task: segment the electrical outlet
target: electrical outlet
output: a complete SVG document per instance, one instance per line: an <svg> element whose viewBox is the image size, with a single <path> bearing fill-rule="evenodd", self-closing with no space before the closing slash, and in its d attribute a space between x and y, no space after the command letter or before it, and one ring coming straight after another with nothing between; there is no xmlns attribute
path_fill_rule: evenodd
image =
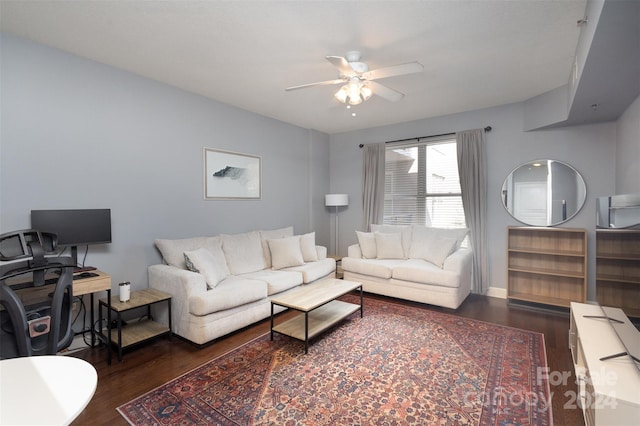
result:
<svg viewBox="0 0 640 426"><path fill-rule="evenodd" d="M81 308L81 304L79 300L74 300L72 304L72 311L73 313L77 313L79 312Z"/></svg>

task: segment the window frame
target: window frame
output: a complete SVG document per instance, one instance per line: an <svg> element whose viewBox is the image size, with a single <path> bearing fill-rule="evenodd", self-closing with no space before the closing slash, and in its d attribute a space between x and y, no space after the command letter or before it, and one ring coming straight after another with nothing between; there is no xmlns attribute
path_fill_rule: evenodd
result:
<svg viewBox="0 0 640 426"><path fill-rule="evenodd" d="M427 219L433 216L429 212L427 205L429 199L438 199L457 198L460 202L460 211L463 223L451 226L457 228L466 228L466 219L462 205L462 191L460 185L456 154L455 168L458 181L457 188L459 192L433 192L429 192L428 177L429 170L427 169L429 161L426 150L430 147L441 145L452 145L457 150L457 145L455 135L447 135L435 137L415 139L411 142L401 142L388 144L385 148L385 169L387 166L388 153L396 150L417 148L418 152L416 158L418 168L416 180L416 193L409 196L416 200L416 207L411 220L405 221L399 221L396 219L389 220L387 213L389 201L401 198L397 192L394 198L387 198L394 196L387 193L389 172L385 172L384 208L383 223L390 225L412 225L435 226L433 225L427 225Z"/></svg>

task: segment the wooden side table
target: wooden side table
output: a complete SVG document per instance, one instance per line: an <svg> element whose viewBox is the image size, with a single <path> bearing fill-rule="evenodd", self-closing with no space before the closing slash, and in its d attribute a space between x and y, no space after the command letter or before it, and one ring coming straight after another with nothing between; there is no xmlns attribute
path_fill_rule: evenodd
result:
<svg viewBox="0 0 640 426"><path fill-rule="evenodd" d="M109 307L109 299L100 299L99 304L99 320L102 325L103 308L112 311L116 314L116 320L117 336L111 336L111 323L107 323L107 331L108 335L105 339L115 345L118 350L118 360L122 362L122 352L123 348L155 338L164 335L168 335L171 339L171 295L152 288L149 288L137 291L132 291L129 300L121 303L118 296L111 297ZM165 326L154 321L151 316L151 306L165 301L168 305L169 326ZM136 322L132 322L123 327L122 324L122 313L137 308L146 308L147 319ZM111 352L111 348L109 348L109 355ZM109 319L112 316L108 314Z"/></svg>
<svg viewBox="0 0 640 426"><path fill-rule="evenodd" d="M333 258L336 262L336 271L335 278L339 279L343 279L344 275L341 263L343 256L335 255L329 255L328 258Z"/></svg>

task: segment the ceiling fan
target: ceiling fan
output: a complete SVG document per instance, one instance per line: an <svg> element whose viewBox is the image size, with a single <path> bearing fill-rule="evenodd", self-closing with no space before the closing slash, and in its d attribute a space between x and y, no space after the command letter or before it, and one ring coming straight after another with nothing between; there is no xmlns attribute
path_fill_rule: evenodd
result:
<svg viewBox="0 0 640 426"><path fill-rule="evenodd" d="M425 68L418 62L411 62L369 71L368 64L360 61L362 54L358 51L349 51L344 57L336 56L326 56L327 60L339 70L340 74L338 79L324 81L289 87L284 90L290 91L314 86L325 85L344 84L334 95L338 101L352 105L356 105L368 99L374 94L392 102L396 102L403 98L404 94L381 84L374 80L420 72Z"/></svg>

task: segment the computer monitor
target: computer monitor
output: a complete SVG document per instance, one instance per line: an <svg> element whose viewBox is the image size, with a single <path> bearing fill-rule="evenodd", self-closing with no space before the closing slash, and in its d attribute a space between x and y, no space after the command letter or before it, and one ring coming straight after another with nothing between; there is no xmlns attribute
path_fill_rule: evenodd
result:
<svg viewBox="0 0 640 426"><path fill-rule="evenodd" d="M34 229L53 233L57 235L57 241L59 246L70 246L72 250L72 256L77 266L77 246L82 245L104 244L112 242L111 223L111 209L71 209L69 210L31 210L31 227Z"/></svg>

